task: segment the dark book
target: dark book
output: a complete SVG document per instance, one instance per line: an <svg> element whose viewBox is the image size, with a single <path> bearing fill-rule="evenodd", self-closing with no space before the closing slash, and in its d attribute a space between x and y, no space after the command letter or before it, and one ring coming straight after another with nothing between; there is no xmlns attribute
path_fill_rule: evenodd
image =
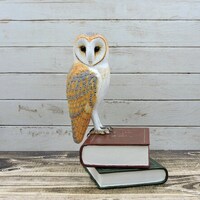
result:
<svg viewBox="0 0 200 200"><path fill-rule="evenodd" d="M82 165L89 167L126 167L149 168L149 128L114 128L110 134L101 135L93 134L89 136L83 144L80 149L80 161Z"/></svg>
<svg viewBox="0 0 200 200"><path fill-rule="evenodd" d="M109 188L127 187L134 186L154 185L161 184L166 182L168 178L168 173L167 169L153 159L150 159L150 168L148 169L123 168L111 168L89 167L85 167L86 170L97 185L100 189Z"/></svg>

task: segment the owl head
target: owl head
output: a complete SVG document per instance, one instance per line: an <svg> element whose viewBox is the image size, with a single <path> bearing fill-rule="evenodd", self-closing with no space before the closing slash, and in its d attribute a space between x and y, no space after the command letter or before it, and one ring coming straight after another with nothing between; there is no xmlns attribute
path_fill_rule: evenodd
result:
<svg viewBox="0 0 200 200"><path fill-rule="evenodd" d="M74 58L76 62L77 60L84 64L89 66L92 67L103 61L105 59L107 59L108 53L108 45L107 41L104 36L103 36L99 34L80 34L76 39L74 45L73 54L74 52Z"/></svg>

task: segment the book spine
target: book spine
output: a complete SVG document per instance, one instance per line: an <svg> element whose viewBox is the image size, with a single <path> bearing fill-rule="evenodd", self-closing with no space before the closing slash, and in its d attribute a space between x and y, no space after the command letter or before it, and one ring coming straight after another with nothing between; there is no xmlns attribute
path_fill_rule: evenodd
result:
<svg viewBox="0 0 200 200"><path fill-rule="evenodd" d="M88 146L84 144L82 145L81 146L79 151L79 155L80 163L84 166L86 166L83 161L82 156L82 154L84 146Z"/></svg>
<svg viewBox="0 0 200 200"><path fill-rule="evenodd" d="M148 168L150 165L150 145L148 145Z"/></svg>

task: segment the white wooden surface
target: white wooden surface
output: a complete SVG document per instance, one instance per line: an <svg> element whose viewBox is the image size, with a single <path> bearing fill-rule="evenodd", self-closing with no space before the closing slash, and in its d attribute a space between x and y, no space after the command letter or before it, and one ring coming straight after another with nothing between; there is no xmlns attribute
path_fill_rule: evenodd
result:
<svg viewBox="0 0 200 200"><path fill-rule="evenodd" d="M200 48L181 48L145 47L115 47L110 49L110 53L109 57L112 73L180 73L200 73ZM15 72L26 73L67 73L69 70L73 61L72 51L72 47L2 47L0 50L0 73L6 72L17 73Z"/></svg>
<svg viewBox="0 0 200 200"><path fill-rule="evenodd" d="M99 0L80 0L82 1L74 0L18 0L7 0L2 2L0 9L0 18L7 20L53 20L58 19L62 20L67 19L130 19L199 19L200 17L199 8L200 10L200 3L195 0L166 0L168 1L158 0L143 1L139 0L115 0L115 2L112 0L107 0L103 2ZM18 5L20 2L20 6Z"/></svg>
<svg viewBox="0 0 200 200"><path fill-rule="evenodd" d="M141 99L145 100L150 99L176 99L174 100L181 99L200 99L200 94L199 90L200 84L200 74L112 74L111 78L111 82L108 94L106 99ZM66 99L66 95L65 93L66 89L65 84L66 78L66 74L2 74L0 77L0 85L4 86L0 88L0 99L62 99ZM193 80L191 83L191 79Z"/></svg>
<svg viewBox="0 0 200 200"><path fill-rule="evenodd" d="M153 101L117 100L106 100L102 106L100 111L100 115L103 123L107 125L111 125L142 126L174 126L199 126L200 105L200 101ZM0 120L3 125L52 125L70 125L70 122L68 114L67 102L64 100L0 100L0 110L7 109L1 116Z"/></svg>
<svg viewBox="0 0 200 200"><path fill-rule="evenodd" d="M151 149L193 149L200 150L200 33L200 2L193 0L134 0L116 1L86 0L82 1L44 0L5 0L0 2L0 132L0 151L6 151L13 150L17 151L24 150L79 150L79 145L73 144L65 94L65 81L66 75L72 63L72 52L73 40L78 34L92 31L102 33L108 38L110 44L111 86L105 101L102 105L101 116L103 123L117 126L150 127L151 133Z"/></svg>
<svg viewBox="0 0 200 200"><path fill-rule="evenodd" d="M200 41L199 37L200 33L200 25L199 21L176 21L134 20L82 20L48 21L37 21L2 21L1 23L0 46L72 46L76 36L81 33L87 33L88 31L101 33L106 36L111 46L180 46L200 46Z"/></svg>
<svg viewBox="0 0 200 200"><path fill-rule="evenodd" d="M1 134L1 141L0 151L5 151L9 143L9 151L15 151L21 149L23 143L23 151L36 151L41 148L42 143L42 150L47 151L51 148L51 151L65 151L67 147L69 151L79 150L79 145L73 142L71 129L70 126L0 126ZM197 151L199 148L199 137L200 127L152 127L151 125L150 130L151 134L150 139L151 146L154 149L162 149L166 150L171 149L169 150L174 150L191 149L191 138L193 138L192 149Z"/></svg>

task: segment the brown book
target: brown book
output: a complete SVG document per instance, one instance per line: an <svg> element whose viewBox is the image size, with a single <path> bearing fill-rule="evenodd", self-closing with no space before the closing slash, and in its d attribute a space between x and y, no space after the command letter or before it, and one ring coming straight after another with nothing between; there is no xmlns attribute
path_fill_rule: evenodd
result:
<svg viewBox="0 0 200 200"><path fill-rule="evenodd" d="M149 167L149 128L114 128L110 134L102 135L93 134L89 136L83 144L80 149L80 161L82 165L89 167L124 167L145 168Z"/></svg>

